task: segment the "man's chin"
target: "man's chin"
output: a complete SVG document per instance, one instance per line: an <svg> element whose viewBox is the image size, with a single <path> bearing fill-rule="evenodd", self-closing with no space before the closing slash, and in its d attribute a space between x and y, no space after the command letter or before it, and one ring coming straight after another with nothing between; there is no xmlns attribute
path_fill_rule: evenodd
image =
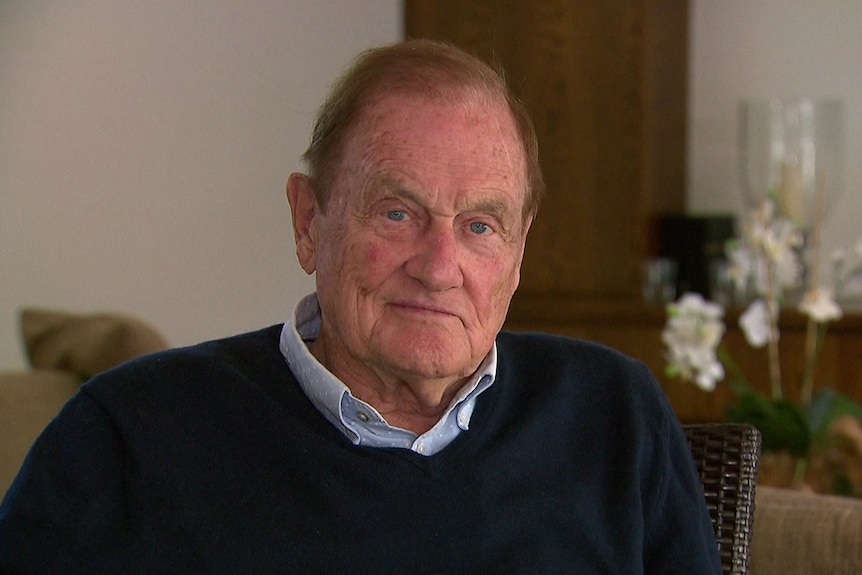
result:
<svg viewBox="0 0 862 575"><path fill-rule="evenodd" d="M450 337L437 340L426 335L420 338L413 338L406 336L388 344L382 352L386 357L386 362L395 367L406 376L410 375L414 378L437 379L445 379L464 376L472 371L470 367L471 359L468 352L469 346L466 342L459 344L461 340L457 340Z"/></svg>

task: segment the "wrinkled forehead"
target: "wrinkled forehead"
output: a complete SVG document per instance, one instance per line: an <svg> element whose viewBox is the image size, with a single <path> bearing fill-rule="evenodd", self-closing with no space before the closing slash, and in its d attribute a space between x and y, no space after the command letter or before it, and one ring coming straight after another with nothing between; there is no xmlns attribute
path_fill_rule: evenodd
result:
<svg viewBox="0 0 862 575"><path fill-rule="evenodd" d="M387 153L402 147L434 155L439 159L457 164L468 163L477 165L494 164L498 169L504 165L511 174L512 185L521 188L521 193L525 195L527 165L526 156L514 117L505 100L492 98L485 93L463 91L445 98L439 95L391 93L377 98L364 107L348 139L347 148L359 153L364 160L372 160L374 155Z"/></svg>

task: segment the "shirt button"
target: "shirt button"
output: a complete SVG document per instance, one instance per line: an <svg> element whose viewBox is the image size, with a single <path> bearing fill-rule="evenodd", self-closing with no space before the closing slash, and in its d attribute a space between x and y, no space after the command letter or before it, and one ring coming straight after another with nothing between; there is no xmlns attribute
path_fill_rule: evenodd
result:
<svg viewBox="0 0 862 575"><path fill-rule="evenodd" d="M424 441L423 442L419 442L416 448L418 453L423 454L426 452L426 445Z"/></svg>
<svg viewBox="0 0 862 575"><path fill-rule="evenodd" d="M368 414L362 411L358 411L356 415L359 420L363 422L368 422L369 418Z"/></svg>
<svg viewBox="0 0 862 575"><path fill-rule="evenodd" d="M469 423L469 419L468 415L465 411L461 411L458 416L458 421L461 426L465 426Z"/></svg>

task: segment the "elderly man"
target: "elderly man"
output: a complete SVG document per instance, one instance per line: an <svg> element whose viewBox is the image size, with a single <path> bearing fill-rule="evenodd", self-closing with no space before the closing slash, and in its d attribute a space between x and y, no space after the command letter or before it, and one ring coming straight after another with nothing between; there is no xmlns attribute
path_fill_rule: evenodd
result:
<svg viewBox="0 0 862 575"><path fill-rule="evenodd" d="M317 293L302 300L285 325L135 360L88 381L36 443L0 509L0 571L430 573L720 573L717 551L702 492L684 437L656 382L641 364L596 345L554 336L500 332L519 274L526 238L543 191L536 142L529 118L500 77L480 61L452 47L427 41L411 41L366 52L339 82L321 110L306 157L308 174L291 174L287 187L299 261L306 272L316 274Z"/></svg>

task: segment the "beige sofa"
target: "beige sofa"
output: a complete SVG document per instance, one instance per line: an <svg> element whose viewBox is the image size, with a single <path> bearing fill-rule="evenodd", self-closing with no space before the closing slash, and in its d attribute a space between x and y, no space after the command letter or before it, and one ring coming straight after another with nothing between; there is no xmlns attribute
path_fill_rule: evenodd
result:
<svg viewBox="0 0 862 575"><path fill-rule="evenodd" d="M5 493L33 440L84 380L94 374L122 361L167 347L163 338L147 324L133 318L107 314L79 315L47 310L27 310L21 315L23 337L32 371L0 373L0 494ZM751 572L755 575L805 575L862 573L862 500L833 497L762 486L757 489L752 545Z"/></svg>
<svg viewBox="0 0 862 575"><path fill-rule="evenodd" d="M751 552L751 574L756 575L846 575L862 573L862 500L816 494L796 490L759 486L756 493Z"/></svg>
<svg viewBox="0 0 862 575"><path fill-rule="evenodd" d="M32 443L40 432L86 379L117 364L141 355L167 348L168 344L158 332L141 320L125 315L100 313L90 314L77 314L45 309L26 309L20 314L21 334L31 370L0 372L0 494L5 494Z"/></svg>

